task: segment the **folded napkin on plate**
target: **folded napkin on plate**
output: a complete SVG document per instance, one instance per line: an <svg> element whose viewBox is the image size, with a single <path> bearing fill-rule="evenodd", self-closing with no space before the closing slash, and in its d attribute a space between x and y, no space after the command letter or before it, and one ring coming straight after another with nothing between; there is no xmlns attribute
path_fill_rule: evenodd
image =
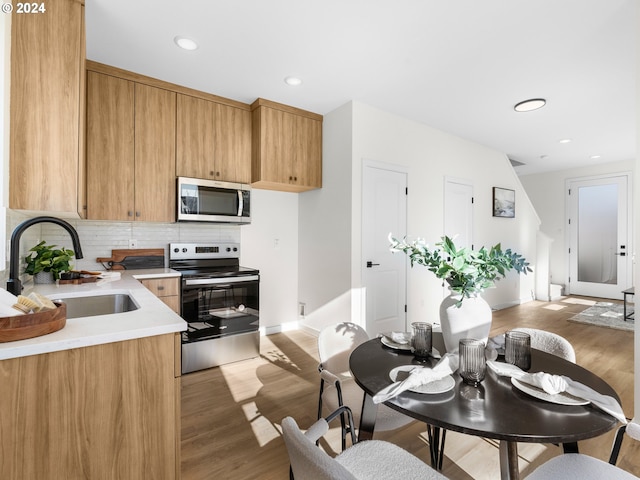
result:
<svg viewBox="0 0 640 480"><path fill-rule="evenodd" d="M601 394L589 387L566 376L555 375L542 372L532 373L528 373L523 371L517 366L510 364L488 361L486 365L498 375L514 378L525 383L539 388L551 395L565 392L575 397L590 401L593 405L601 409L614 417L624 424L628 424L626 418L619 403L613 397Z"/></svg>
<svg viewBox="0 0 640 480"><path fill-rule="evenodd" d="M457 354L451 354L446 353L434 368L427 368L418 366L411 370L409 375L405 380L396 382L383 389L373 396L373 400L376 404L384 402L406 390L438 380L450 375L458 369L459 359Z"/></svg>
<svg viewBox="0 0 640 480"><path fill-rule="evenodd" d="M407 332L395 332L386 332L382 334L385 337L393 342L398 344L405 345L409 343L411 336L411 334Z"/></svg>

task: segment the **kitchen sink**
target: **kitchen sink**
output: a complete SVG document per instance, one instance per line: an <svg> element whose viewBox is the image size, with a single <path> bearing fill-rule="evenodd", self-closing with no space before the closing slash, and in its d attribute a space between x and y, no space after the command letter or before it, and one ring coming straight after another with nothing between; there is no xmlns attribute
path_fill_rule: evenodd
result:
<svg viewBox="0 0 640 480"><path fill-rule="evenodd" d="M54 301L61 301L67 304L67 317L68 319L101 315L105 315L121 313L137 310L139 307L131 295L124 293L119 293L115 294L108 294L61 298L53 298Z"/></svg>

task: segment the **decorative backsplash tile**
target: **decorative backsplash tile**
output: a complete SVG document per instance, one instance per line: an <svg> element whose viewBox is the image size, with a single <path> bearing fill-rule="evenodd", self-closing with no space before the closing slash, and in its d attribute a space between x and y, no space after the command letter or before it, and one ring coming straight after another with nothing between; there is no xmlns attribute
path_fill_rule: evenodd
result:
<svg viewBox="0 0 640 480"><path fill-rule="evenodd" d="M130 240L136 240L138 248L165 248L165 262L168 262L168 244L174 242L240 242L240 225L222 225L202 223L160 223L114 222L64 219L76 229L79 235L84 258L74 262L74 268L80 270L104 270L104 266L95 260L99 257L110 257L112 249L130 249ZM72 243L68 234L63 228L51 223L41 223L33 226L26 230L20 240L20 272L24 269L24 257L30 248L43 240L50 244L72 249ZM8 269L10 238L13 231L21 222L36 215L26 215L22 212L7 210L7 266L2 277L3 288L9 275Z"/></svg>

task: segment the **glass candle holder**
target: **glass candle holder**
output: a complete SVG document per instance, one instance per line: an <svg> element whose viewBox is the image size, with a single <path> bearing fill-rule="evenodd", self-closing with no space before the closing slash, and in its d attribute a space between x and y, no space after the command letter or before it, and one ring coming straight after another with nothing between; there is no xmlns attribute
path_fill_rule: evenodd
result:
<svg viewBox="0 0 640 480"><path fill-rule="evenodd" d="M524 371L528 371L531 367L531 338L529 334L514 330L505 332L505 360L507 363L514 364Z"/></svg>
<svg viewBox="0 0 640 480"><path fill-rule="evenodd" d="M464 382L470 385L477 386L484 380L486 372L485 345L484 341L466 338L459 341L459 372Z"/></svg>
<svg viewBox="0 0 640 480"><path fill-rule="evenodd" d="M412 326L411 351L416 357L426 358L431 354L432 348L432 326L430 323L422 322L415 322L411 324Z"/></svg>

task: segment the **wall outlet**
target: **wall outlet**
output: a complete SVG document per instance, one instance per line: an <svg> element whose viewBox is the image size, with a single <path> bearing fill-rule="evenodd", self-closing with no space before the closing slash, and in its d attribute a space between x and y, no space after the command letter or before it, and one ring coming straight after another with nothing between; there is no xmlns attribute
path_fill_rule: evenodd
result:
<svg viewBox="0 0 640 480"><path fill-rule="evenodd" d="M129 242L129 247L130 249L134 249L138 247L138 243L137 239L130 239Z"/></svg>

